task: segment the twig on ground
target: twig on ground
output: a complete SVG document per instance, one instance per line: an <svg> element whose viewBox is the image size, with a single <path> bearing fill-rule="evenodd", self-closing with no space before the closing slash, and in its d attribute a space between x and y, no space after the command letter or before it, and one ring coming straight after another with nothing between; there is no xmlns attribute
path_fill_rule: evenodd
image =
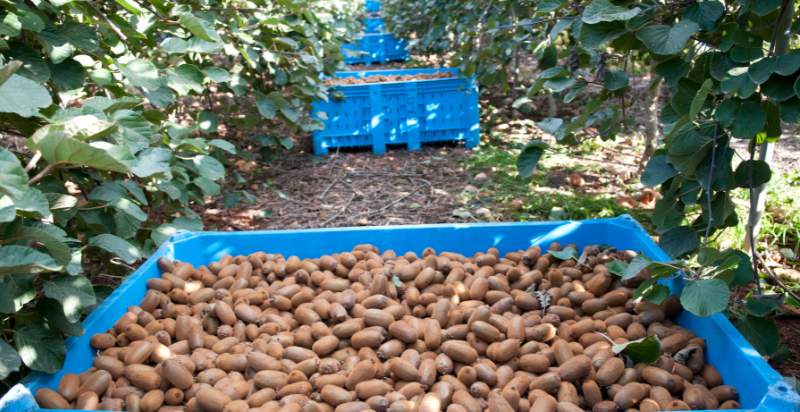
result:
<svg viewBox="0 0 800 412"><path fill-rule="evenodd" d="M320 224L320 227L325 227L327 224L335 219L344 212L346 211L356 196L355 194L352 194L350 198L345 205L345 206L338 211Z"/></svg>
<svg viewBox="0 0 800 412"><path fill-rule="evenodd" d="M320 200L324 201L325 198L332 187L336 185L337 181L338 183L344 175L339 175L331 180L330 184L327 186L319 196Z"/></svg>
<svg viewBox="0 0 800 412"><path fill-rule="evenodd" d="M379 209L370 211L368 210L364 212L359 213L352 216L355 217L368 216L368 217L376 214L382 212L392 206L409 197L415 193L411 192L407 194L388 203Z"/></svg>

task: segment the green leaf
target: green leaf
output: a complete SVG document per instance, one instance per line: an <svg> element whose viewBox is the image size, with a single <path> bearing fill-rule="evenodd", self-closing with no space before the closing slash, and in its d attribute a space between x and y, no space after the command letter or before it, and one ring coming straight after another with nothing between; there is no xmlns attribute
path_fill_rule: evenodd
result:
<svg viewBox="0 0 800 412"><path fill-rule="evenodd" d="M12 373L17 371L21 365L21 359L15 348L10 345L4 340L0 340L0 380L4 380Z"/></svg>
<svg viewBox="0 0 800 412"><path fill-rule="evenodd" d="M272 100L268 99L267 96L257 91L256 94L256 104L258 112L266 119L274 119L277 115L277 108L275 104Z"/></svg>
<svg viewBox="0 0 800 412"><path fill-rule="evenodd" d="M701 148L710 144L711 142L711 138L702 133L697 128L692 128L679 133L678 133L668 140L667 145L667 151L670 156L684 156L696 154Z"/></svg>
<svg viewBox="0 0 800 412"><path fill-rule="evenodd" d="M670 294L669 288L663 285L656 283L656 279L649 279L641 284L634 292L632 296L635 299L642 299L648 302L660 305Z"/></svg>
<svg viewBox="0 0 800 412"><path fill-rule="evenodd" d="M796 96L800 97L800 77L798 77L793 86L793 90L794 90Z"/></svg>
<svg viewBox="0 0 800 412"><path fill-rule="evenodd" d="M695 250L700 246L700 240L696 231L686 226L680 226L668 230L661 235L659 245L672 257L677 258Z"/></svg>
<svg viewBox="0 0 800 412"><path fill-rule="evenodd" d="M676 87L680 79L684 77L689 72L690 66L680 57L675 56L658 63L655 69L656 73L664 78L668 86L672 88Z"/></svg>
<svg viewBox="0 0 800 412"><path fill-rule="evenodd" d="M789 76L795 73L800 67L800 49L790 50L789 52L778 57L778 63L775 72L783 76Z"/></svg>
<svg viewBox="0 0 800 412"><path fill-rule="evenodd" d="M93 289L90 281L85 276L59 276L45 282L43 287L45 295L60 302L65 316L71 323L80 320L81 310L96 303Z"/></svg>
<svg viewBox="0 0 800 412"><path fill-rule="evenodd" d="M734 137L745 139L752 139L757 133L763 129L766 119L766 113L759 101L743 101L736 113L736 117L730 131Z"/></svg>
<svg viewBox="0 0 800 412"><path fill-rule="evenodd" d="M220 43L223 41L214 28L213 24L190 13L187 13L180 16L179 20L180 24L190 32L202 40L215 43Z"/></svg>
<svg viewBox="0 0 800 412"><path fill-rule="evenodd" d="M622 277L628 267L628 263L624 261L618 260L614 260L607 263L606 267L609 272L618 276Z"/></svg>
<svg viewBox="0 0 800 412"><path fill-rule="evenodd" d="M39 243L44 246L57 264L65 266L71 261L72 252L70 248L67 244L70 240L62 229L55 225L36 222L29 222L25 224L19 222L7 227L3 234L6 239L23 240Z"/></svg>
<svg viewBox="0 0 800 412"><path fill-rule="evenodd" d="M701 279L697 280L688 280L686 285L681 294L680 300L683 307L690 312L698 316L708 316L723 311L727 307L729 298L730 291L728 285L723 281L719 279Z"/></svg>
<svg viewBox="0 0 800 412"><path fill-rule="evenodd" d="M533 173L547 146L542 140L535 140L524 147L517 159L517 170L521 178L529 178Z"/></svg>
<svg viewBox="0 0 800 412"><path fill-rule="evenodd" d="M17 14L12 12L8 12L0 21L0 35L15 37L21 33L22 25Z"/></svg>
<svg viewBox="0 0 800 412"><path fill-rule="evenodd" d="M36 275L30 274L13 274L15 275L3 276L0 277L0 312L12 314L18 311L26 304L33 300L36 296L36 290L34 286L34 280Z"/></svg>
<svg viewBox="0 0 800 412"><path fill-rule="evenodd" d="M751 64L748 69L748 74L750 78L754 83L759 84L766 82L778 66L778 59L774 57L766 57Z"/></svg>
<svg viewBox="0 0 800 412"><path fill-rule="evenodd" d="M565 0L542 0L536 4L536 13L547 13L558 10L565 4Z"/></svg>
<svg viewBox="0 0 800 412"><path fill-rule="evenodd" d="M794 86L796 81L795 76L782 76L777 74L770 77L765 83L761 85L761 90L762 94L777 102L785 101L795 96Z"/></svg>
<svg viewBox="0 0 800 412"><path fill-rule="evenodd" d="M236 154L236 147L231 143L225 140L219 139L213 139L208 142L210 146L212 146L220 149L231 154ZM280 139L281 144L287 149L291 149L292 142L291 139L288 139L289 145L287 148L285 143L284 145L284 140L288 140L286 139Z"/></svg>
<svg viewBox="0 0 800 412"><path fill-rule="evenodd" d="M52 105L52 100L49 91L44 87L34 81L16 74L12 74L9 79L0 86L0 113L14 113L24 117L32 117L38 115L39 109Z"/></svg>
<svg viewBox="0 0 800 412"><path fill-rule="evenodd" d="M106 137L110 135L117 130L116 124L100 118L95 115L80 115L69 119L61 123L55 123L49 126L49 130L53 131L58 130L63 132L69 137L73 137L83 141L90 141Z"/></svg>
<svg viewBox="0 0 800 412"><path fill-rule="evenodd" d="M201 231L203 228L203 224L201 220L197 219L192 219L184 217L174 219L171 223L162 224L151 232L151 239L158 245L160 245L170 237L179 231L183 230L190 231Z"/></svg>
<svg viewBox="0 0 800 412"><path fill-rule="evenodd" d="M143 257L142 256L138 248L125 240L112 234L101 234L91 238L88 243L89 246L98 247L105 250L110 253L117 256L128 264L132 264Z"/></svg>
<svg viewBox="0 0 800 412"><path fill-rule="evenodd" d="M715 28L715 24L725 11L725 6L720 1L714 0L706 0L704 1L699 1L688 8L684 13L683 17L696 22L703 31L711 31Z"/></svg>
<svg viewBox="0 0 800 412"><path fill-rule="evenodd" d="M568 246L560 250L548 250L547 253L560 260L568 260L572 259L577 261L578 257L578 252L574 246Z"/></svg>
<svg viewBox="0 0 800 412"><path fill-rule="evenodd" d="M128 167L108 153L114 146L105 142L98 142L86 143L67 136L64 132L50 126L46 126L39 130L28 140L28 144L31 149L41 151L43 158L49 163L62 163L89 167L97 169L124 173L128 171Z"/></svg>
<svg viewBox="0 0 800 412"><path fill-rule="evenodd" d="M89 194L89 200L106 202L111 206L141 222L147 220L147 214L136 204L125 197L124 189L115 182L109 182L98 187Z"/></svg>
<svg viewBox="0 0 800 412"><path fill-rule="evenodd" d="M713 86L713 81L710 79L706 79L692 100L690 107L689 116L691 120L695 120L702 109L709 94Z"/></svg>
<svg viewBox="0 0 800 412"><path fill-rule="evenodd" d="M192 182L201 189L204 195L209 196L218 196L221 192L221 188L219 184L208 178L203 176L199 176L192 181Z"/></svg>
<svg viewBox="0 0 800 412"><path fill-rule="evenodd" d="M800 123L800 99L794 97L793 99L786 101L780 103L780 117L783 122L790 123ZM800 87L800 81L796 82L796 87Z"/></svg>
<svg viewBox="0 0 800 412"><path fill-rule="evenodd" d="M639 14L641 9L637 7L630 9L613 4L610 0L593 0L584 10L582 14L582 21L587 24L594 24L602 22L621 21L629 20Z"/></svg>
<svg viewBox="0 0 800 412"><path fill-rule="evenodd" d="M218 160L213 157L205 155L199 155L192 158L193 163L197 169L198 173L203 176L214 181L223 178L225 175L225 170L223 165Z"/></svg>
<svg viewBox="0 0 800 412"><path fill-rule="evenodd" d="M66 352L66 347L63 339L60 334L55 331L46 328L41 324L31 323L16 328L14 332L14 340L17 350L24 364L33 370L48 373L54 373L61 369Z"/></svg>
<svg viewBox="0 0 800 412"><path fill-rule="evenodd" d="M216 133L219 125L219 121L216 115L212 111L206 110L202 110L198 115L197 121L199 127L202 132L207 133Z"/></svg>
<svg viewBox="0 0 800 412"><path fill-rule="evenodd" d="M647 269L653 262L645 257L641 255L636 255L625 267L625 269L621 275L623 280L629 279L635 277L643 270Z"/></svg>
<svg viewBox="0 0 800 412"><path fill-rule="evenodd" d="M649 25L640 30L636 33L636 37L640 40L652 51L656 54L665 55L675 54L682 50L691 36L699 30L698 24L690 20L686 19L680 21L673 26L661 25Z"/></svg>
<svg viewBox="0 0 800 412"><path fill-rule="evenodd" d="M739 164L735 171L734 175L736 184L738 187L749 188L755 188L767 183L771 178L772 172L768 163L762 160L745 160ZM752 168L752 184L750 180L751 166Z"/></svg>
<svg viewBox="0 0 800 412"><path fill-rule="evenodd" d="M765 16L776 10L781 4L781 0L757 0L750 3L750 10L755 14L759 16Z"/></svg>
<svg viewBox="0 0 800 412"><path fill-rule="evenodd" d="M5 223L13 221L16 217L16 209L13 200L9 196L5 195L0 195L0 223Z"/></svg>
<svg viewBox="0 0 800 412"><path fill-rule="evenodd" d="M649 159L648 163L641 176L641 181L645 186L654 187L660 185L678 174L678 172L668 161L668 156L664 154L655 154Z"/></svg>
<svg viewBox="0 0 800 412"><path fill-rule="evenodd" d="M779 308L784 301L784 294L769 294L771 295L751 296L745 302L745 307L750 314L754 316L763 318Z"/></svg>
<svg viewBox="0 0 800 412"><path fill-rule="evenodd" d="M115 0L116 3L120 5L129 12L137 16L141 16L143 12L142 8L134 1L122 0Z"/></svg>
<svg viewBox="0 0 800 412"><path fill-rule="evenodd" d="M57 264L50 255L26 246L11 245L0 247L0 275L5 275L15 273L37 273L60 270L62 266Z"/></svg>
<svg viewBox="0 0 800 412"><path fill-rule="evenodd" d="M205 41L197 37L192 37L188 39L184 39L175 37L166 37L161 43L160 47L169 54L184 54L188 53L209 54L218 52L223 49L223 44L221 43Z"/></svg>
<svg viewBox="0 0 800 412"><path fill-rule="evenodd" d="M279 44L291 50L297 50L300 46L298 42L291 38L287 37L277 37L273 39L274 42Z"/></svg>
<svg viewBox="0 0 800 412"><path fill-rule="evenodd" d="M744 336L753 346L758 352L765 356L771 356L778 348L780 341L780 336L775 322L771 319L762 318L749 315L735 321L735 325Z"/></svg>
<svg viewBox="0 0 800 412"><path fill-rule="evenodd" d="M100 85L107 86L112 85L115 80L113 76L112 72L107 69L101 68L90 71L89 76L91 80Z"/></svg>
<svg viewBox="0 0 800 412"><path fill-rule="evenodd" d="M735 94L742 99L746 99L753 95L757 87L757 85L751 80L746 67L735 67L730 69L723 79L721 80L720 89L722 92Z"/></svg>
<svg viewBox="0 0 800 412"><path fill-rule="evenodd" d="M44 316L50 329L56 329L62 333L71 336L81 336L84 332L81 323L78 321L70 321L64 314L61 303L54 299L44 297L39 299L36 305L36 309L40 314Z"/></svg>
<svg viewBox="0 0 800 412"><path fill-rule="evenodd" d="M283 137L278 139L279 144L286 150L291 150L294 146L294 142L291 137Z"/></svg>
<svg viewBox="0 0 800 412"><path fill-rule="evenodd" d="M579 38L583 46L590 49L594 48L598 48L606 43L615 39L627 32L627 30L624 23L617 21L613 22L604 22L596 24L584 24L581 26Z"/></svg>
<svg viewBox="0 0 800 412"><path fill-rule="evenodd" d="M724 126L729 127L733 122L740 105L740 101L736 99L725 99L715 108L714 118L720 123Z"/></svg>
<svg viewBox="0 0 800 412"><path fill-rule="evenodd" d="M0 147L0 193L7 195L13 198L21 196L28 188L28 176L17 157L7 149Z"/></svg>
<svg viewBox="0 0 800 412"><path fill-rule="evenodd" d="M190 64L182 64L176 68L167 70L167 85L174 90L181 96L187 95L191 91L198 93L203 93L204 89L203 83L204 77L203 73L194 65Z"/></svg>
<svg viewBox="0 0 800 412"><path fill-rule="evenodd" d="M604 74L604 86L607 90L611 91L615 91L627 88L629 83L627 74L623 71L613 70L607 70Z"/></svg>
<svg viewBox="0 0 800 412"><path fill-rule="evenodd" d="M226 70L222 68L216 67L207 67L202 69L203 72L208 79L212 82L217 83L221 83L228 82L231 78L230 73Z"/></svg>
<svg viewBox="0 0 800 412"><path fill-rule="evenodd" d="M40 52L20 43L12 43L11 48L8 52L9 58L21 61L24 65L18 70L17 74L38 82L46 82L51 76L49 65Z"/></svg>
<svg viewBox="0 0 800 412"><path fill-rule="evenodd" d="M131 166L131 171L136 175L142 178L150 177L157 174L161 174L165 176L171 176L171 171L170 162L172 158L172 153L169 149L163 148L147 148L137 155L137 159Z"/></svg>
<svg viewBox="0 0 800 412"><path fill-rule="evenodd" d="M142 88L151 91L155 91L161 87L162 83L162 79L157 68L151 61L142 59L135 59L123 65L119 65L120 70L125 77L133 86Z"/></svg>
<svg viewBox="0 0 800 412"><path fill-rule="evenodd" d="M653 363L661 356L661 349L660 342L657 336L654 335L620 344L614 344L612 348L613 353L616 354L624 353L631 358L634 363Z"/></svg>
<svg viewBox="0 0 800 412"><path fill-rule="evenodd" d="M69 58L58 64L51 65L50 70L52 74L51 79L56 88L61 91L65 91L77 89L83 87L86 77L86 73L82 65L74 59Z"/></svg>

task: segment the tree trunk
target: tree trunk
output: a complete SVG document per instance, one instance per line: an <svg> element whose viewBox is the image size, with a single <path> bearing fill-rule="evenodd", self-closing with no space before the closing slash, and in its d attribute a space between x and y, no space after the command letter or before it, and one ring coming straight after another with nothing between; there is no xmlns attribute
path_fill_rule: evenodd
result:
<svg viewBox="0 0 800 412"><path fill-rule="evenodd" d="M651 80L656 83L651 86L648 91L648 99L645 123L644 141L645 147L641 158L639 164L637 175L641 175L648 161L656 149L659 136L659 120L660 114L658 109L661 95L661 80L657 78L655 71L655 62L651 63L649 76Z"/></svg>
<svg viewBox="0 0 800 412"><path fill-rule="evenodd" d="M767 193L767 182L755 188L751 189L750 194L751 198L749 215L745 233L745 249L755 251L753 243L757 243L762 218L765 210ZM791 0L784 0L782 6L783 11L779 20L775 38L773 39L774 47L774 55L778 56L784 54L788 51L790 38L790 32L794 10L794 2ZM757 159L770 164L774 154L774 143L765 142L759 145L758 155Z"/></svg>

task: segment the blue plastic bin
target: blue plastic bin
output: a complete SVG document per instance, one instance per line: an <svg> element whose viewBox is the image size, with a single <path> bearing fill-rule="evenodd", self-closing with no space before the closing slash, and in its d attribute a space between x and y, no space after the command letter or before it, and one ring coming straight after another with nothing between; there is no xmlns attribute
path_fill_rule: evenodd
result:
<svg viewBox="0 0 800 412"><path fill-rule="evenodd" d="M336 86L334 93L339 92L344 98L313 102L312 115L324 123L325 129L313 132L313 140L315 155L326 155L331 148L371 147L375 154L384 154L386 145L399 144L407 145L408 150L419 150L421 143L452 141L464 141L467 148L475 147L479 142L479 113L477 84L474 78L459 77L458 69L417 69L338 72L336 77L363 77L375 75L407 75L451 72L455 77L438 79Z"/></svg>
<svg viewBox="0 0 800 412"><path fill-rule="evenodd" d="M83 324L85 335L67 339L68 352L63 370L51 375L32 375L24 385L16 385L0 402L0 410L10 412L39 411L31 392L42 387L56 388L64 373L80 373L91 366L94 353L89 344L91 335L108 330L126 311L128 306L137 305L146 293L146 280L161 275L156 263L158 258L164 256L198 265L207 264L226 255L249 254L258 251L296 255L302 258L351 250L356 244L371 243L383 250L392 249L400 254L411 250L420 255L425 247L432 247L438 251L453 251L468 255L496 246L502 253L538 245L545 247L552 242L575 243L580 247L590 244L607 244L619 248L637 250L656 260L669 260L668 256L656 245L638 223L627 215L615 218L580 221L560 221L533 223L458 224L384 227L315 229L290 231L217 232L180 233L171 238L87 317ZM707 360L718 369L726 383L735 386L739 392L743 411L782 412L797 411L800 398L775 370L768 365L722 314L702 318L683 312L677 322L707 340ZM674 291L680 287L676 279L669 285Z"/></svg>
<svg viewBox="0 0 800 412"><path fill-rule="evenodd" d="M381 10L381 2L378 0L366 0L365 5L365 10L368 12L377 12Z"/></svg>
<svg viewBox="0 0 800 412"><path fill-rule="evenodd" d="M381 33L385 32L385 23L383 18L366 18L364 21L365 33Z"/></svg>
<svg viewBox="0 0 800 412"><path fill-rule="evenodd" d="M408 59L407 42L404 40L396 39L391 33L368 33L359 37L356 42L342 45L340 49L343 59L346 64L371 64L384 63L392 61L404 61Z"/></svg>

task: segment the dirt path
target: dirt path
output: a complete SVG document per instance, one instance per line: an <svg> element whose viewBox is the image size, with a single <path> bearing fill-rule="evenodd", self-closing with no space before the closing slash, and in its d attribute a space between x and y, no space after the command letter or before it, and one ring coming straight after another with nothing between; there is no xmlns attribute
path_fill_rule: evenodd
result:
<svg viewBox="0 0 800 412"><path fill-rule="evenodd" d="M439 147L425 147L419 152L409 152L405 150L391 150L385 157L373 156L369 152L339 153L320 159L305 153L291 153L246 177L251 186L247 189L257 197L256 202L227 209L219 202L204 211L204 219L208 227L221 230L285 229L369 225L398 225L451 222L460 220L452 214L461 204L460 195L472 177L462 166L462 160L469 156L469 151L460 147L443 146Z"/></svg>

